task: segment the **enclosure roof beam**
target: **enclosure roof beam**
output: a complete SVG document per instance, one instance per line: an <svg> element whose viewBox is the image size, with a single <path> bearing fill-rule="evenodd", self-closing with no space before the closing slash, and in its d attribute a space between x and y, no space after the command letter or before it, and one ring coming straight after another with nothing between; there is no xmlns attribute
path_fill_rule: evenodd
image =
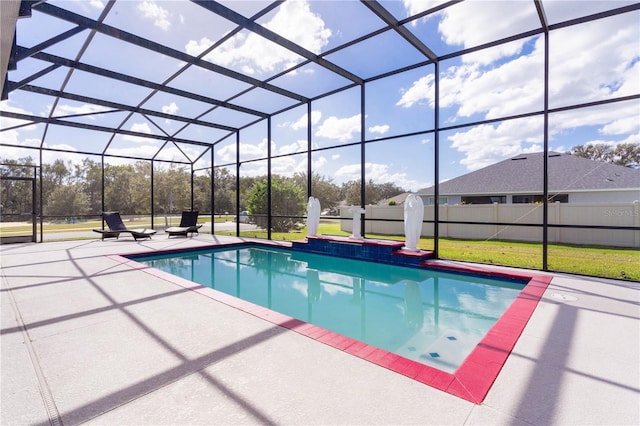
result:
<svg viewBox="0 0 640 426"><path fill-rule="evenodd" d="M391 27L409 43L432 61L436 61L438 58L436 54L431 50L411 32L407 28L400 24L398 20L377 1L369 0L361 0L361 2L387 24Z"/></svg>
<svg viewBox="0 0 640 426"><path fill-rule="evenodd" d="M181 143L203 146L207 147L211 145L210 143L172 137L151 134L121 129L116 129L108 127L62 120L57 118L50 118L0 110L0 117L12 118L18 120L29 121L33 123L44 123L63 126L83 129L110 133L114 133L148 139L153 139L165 141L173 141Z"/></svg>
<svg viewBox="0 0 640 426"><path fill-rule="evenodd" d="M36 9L40 12L71 22L82 27L95 30L100 33L138 46L155 52L208 70L278 94L290 98L303 102L307 100L304 96L261 81L243 74L239 73L185 53L144 38L135 35L122 30L68 11L47 3L37 5Z"/></svg>
<svg viewBox="0 0 640 426"><path fill-rule="evenodd" d="M222 107L252 115L258 116L264 118L268 117L269 114L229 103L189 92L146 80L98 67L64 58L43 52L40 52L33 55L34 58L70 68L76 69L90 73L136 85L199 101L205 103Z"/></svg>
<svg viewBox="0 0 640 426"><path fill-rule="evenodd" d="M177 121L234 132L239 129L232 127L191 118L184 117L147 109L114 102L76 94L30 85L25 85L20 88L29 92L52 96L56 96L62 98L75 101L98 105L123 111L136 112L145 115L152 116Z"/></svg>
<svg viewBox="0 0 640 426"><path fill-rule="evenodd" d="M212 12L246 29L263 37L268 40L317 64L357 84L363 84L363 79L336 65L316 54L302 47L288 39L270 30L215 1L191 0L191 1Z"/></svg>
<svg viewBox="0 0 640 426"><path fill-rule="evenodd" d="M544 7L541 0L534 0L534 2L539 19L542 27L545 33L548 33L548 30L549 26Z"/></svg>
<svg viewBox="0 0 640 426"><path fill-rule="evenodd" d="M50 47L75 35L85 30L83 27L77 26L45 41L27 49L22 49L17 52L16 58L16 62L31 57L35 53L39 52Z"/></svg>

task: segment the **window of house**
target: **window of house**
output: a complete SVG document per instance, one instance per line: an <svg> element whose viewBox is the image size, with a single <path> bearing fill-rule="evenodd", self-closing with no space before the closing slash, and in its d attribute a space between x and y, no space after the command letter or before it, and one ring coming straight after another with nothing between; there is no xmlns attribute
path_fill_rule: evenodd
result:
<svg viewBox="0 0 640 426"><path fill-rule="evenodd" d="M448 204L448 198L446 197L439 197L439 201L438 204L440 205L444 205ZM435 197L429 197L428 200L428 205L435 205Z"/></svg>
<svg viewBox="0 0 640 426"><path fill-rule="evenodd" d="M512 197L512 201L514 204L519 203L543 203L543 195L530 194L532 195L515 195ZM549 202L555 202L568 203L568 194L555 194L548 197Z"/></svg>
<svg viewBox="0 0 640 426"><path fill-rule="evenodd" d="M485 204L502 203L506 203L506 196L464 196L460 198L462 199L462 204Z"/></svg>

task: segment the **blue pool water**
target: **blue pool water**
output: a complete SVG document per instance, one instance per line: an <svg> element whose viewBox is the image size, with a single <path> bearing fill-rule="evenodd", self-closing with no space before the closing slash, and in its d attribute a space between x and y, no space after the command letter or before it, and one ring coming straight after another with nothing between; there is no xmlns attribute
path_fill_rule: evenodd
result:
<svg viewBox="0 0 640 426"><path fill-rule="evenodd" d="M260 246L241 246L141 257L135 256L136 261L301 320L310 323L447 372L454 372L516 297L525 283L369 262Z"/></svg>

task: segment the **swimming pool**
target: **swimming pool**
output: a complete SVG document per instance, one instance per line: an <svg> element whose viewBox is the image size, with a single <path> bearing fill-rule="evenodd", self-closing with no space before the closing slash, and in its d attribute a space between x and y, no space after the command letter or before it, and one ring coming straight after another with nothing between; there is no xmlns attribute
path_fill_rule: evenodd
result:
<svg viewBox="0 0 640 426"><path fill-rule="evenodd" d="M306 248L304 242L280 243L269 241L218 243L200 248L178 249L166 252L144 253L110 256L113 260L227 305L324 344L422 383L477 404L482 402L509 356L551 280L551 275L513 269L436 260L427 260L416 263L414 258L398 251L402 244L391 244L387 241L349 241L354 247L344 250L345 238L324 236L318 238ZM226 251L225 263L236 263L235 276L242 277L245 268L238 255L230 256L228 250L252 247L274 248L274 246L292 248L297 254L306 250L320 250L331 253L336 257L353 257L355 253L360 257L375 259L376 263L385 262L397 263L396 254L410 265L412 273L418 268L448 271L475 277L498 277L501 282L498 287L510 282L526 283L525 286L480 342L453 373L422 363L298 319L224 293L223 287L234 288L230 293L242 295L238 286L239 280L231 276L229 281L215 279L221 276L211 267L209 282L214 283L212 288L193 283L196 277L195 270L186 267L198 258L200 253L209 253L209 264L214 256L213 252ZM137 261L156 260L168 264L167 258L182 257L180 264L167 268L173 272L165 272ZM273 279L263 275L259 281L268 289L266 297L274 308L273 299L274 292ZM312 296L312 303L317 294L315 284L310 286L307 279L307 297ZM438 286L432 286L434 296L440 297L441 283L438 278ZM189 272L186 279L174 274L178 269ZM439 309L432 312L439 322L442 313ZM393 277L397 281L411 277ZM329 275L341 271L329 271ZM421 301L425 301L420 290ZM420 259L426 253L419 253Z"/></svg>
<svg viewBox="0 0 640 426"><path fill-rule="evenodd" d="M268 247L246 247L216 248L203 251L137 257L136 261L309 323L446 372L454 372L518 295L526 283L519 280L495 279L377 263Z"/></svg>

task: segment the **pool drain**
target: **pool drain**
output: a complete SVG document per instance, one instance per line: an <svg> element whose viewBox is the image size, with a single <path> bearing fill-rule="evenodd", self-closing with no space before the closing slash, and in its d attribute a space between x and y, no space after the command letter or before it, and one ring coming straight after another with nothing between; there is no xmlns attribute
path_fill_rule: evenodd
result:
<svg viewBox="0 0 640 426"><path fill-rule="evenodd" d="M36 376L37 382L49 420L50 426L62 426L63 424L61 417L54 401L53 396L32 343L32 339L26 326L22 318L22 315L13 295L12 289L9 284L4 275L0 276L4 288L6 288L8 297L12 308L17 325L21 330L22 337L33 368Z"/></svg>

